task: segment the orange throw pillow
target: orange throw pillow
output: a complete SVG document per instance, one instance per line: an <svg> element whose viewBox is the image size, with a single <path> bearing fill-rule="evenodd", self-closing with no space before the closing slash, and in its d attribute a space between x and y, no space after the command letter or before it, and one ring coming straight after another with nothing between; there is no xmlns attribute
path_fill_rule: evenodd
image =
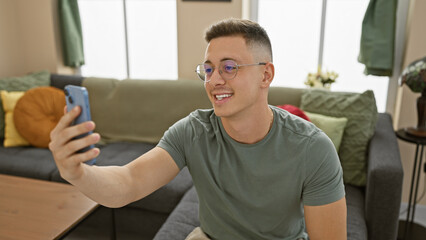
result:
<svg viewBox="0 0 426 240"><path fill-rule="evenodd" d="M64 115L64 106L66 105L64 92L58 88L52 87L38 87L29 90L20 98L15 107L14 112L14 122L17 130L31 145L43 148L47 148L50 141L50 133L57 124L62 116Z"/></svg>

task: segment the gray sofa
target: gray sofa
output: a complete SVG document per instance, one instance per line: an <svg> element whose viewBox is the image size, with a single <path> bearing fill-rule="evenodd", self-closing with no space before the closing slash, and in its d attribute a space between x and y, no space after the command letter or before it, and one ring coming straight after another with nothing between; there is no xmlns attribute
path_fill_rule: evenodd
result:
<svg viewBox="0 0 426 240"><path fill-rule="evenodd" d="M93 120L98 123L96 131L100 133L105 144L100 145L101 152L96 164L102 166L113 165L124 165L152 148L169 126L195 109L211 107L205 95L202 83L195 81L120 81L113 79L85 79L73 76L51 75L51 86L62 89L66 84L83 85L89 89ZM70 235L72 239L105 239L114 227L117 239L184 239L198 224L198 199L188 171L185 167L174 180L145 198L118 209L113 210L103 207L89 218ZM375 133L369 144L367 186L362 188L346 185L346 194L348 209L348 239L396 239L403 174L398 147L390 115L380 112ZM0 173L60 182L65 182L60 176L49 150L31 147L20 147L8 148L0 147ZM303 89L271 88L269 101L271 105L290 104L299 106ZM106 112L114 120L121 126L104 121ZM143 113L134 117L133 112Z"/></svg>

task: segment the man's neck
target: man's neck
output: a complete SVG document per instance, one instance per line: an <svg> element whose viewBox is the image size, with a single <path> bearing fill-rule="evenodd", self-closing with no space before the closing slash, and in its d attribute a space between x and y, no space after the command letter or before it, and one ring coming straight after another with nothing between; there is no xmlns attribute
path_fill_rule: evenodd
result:
<svg viewBox="0 0 426 240"><path fill-rule="evenodd" d="M269 132L272 126L273 122L273 113L267 104L265 107L258 111L254 115L253 113L248 116L241 115L237 117L229 118L222 117L221 120L224 128L228 135L233 139L238 142L246 144L253 144L258 142L265 138Z"/></svg>

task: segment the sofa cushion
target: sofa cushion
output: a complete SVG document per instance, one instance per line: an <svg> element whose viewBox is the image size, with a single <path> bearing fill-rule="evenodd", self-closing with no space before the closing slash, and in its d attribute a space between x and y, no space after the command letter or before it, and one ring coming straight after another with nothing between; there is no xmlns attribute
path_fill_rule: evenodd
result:
<svg viewBox="0 0 426 240"><path fill-rule="evenodd" d="M48 149L37 148L31 147L20 147L8 148L0 147L0 173L12 175L39 179L46 180L50 180L52 173L56 171L56 166L51 153Z"/></svg>
<svg viewBox="0 0 426 240"><path fill-rule="evenodd" d="M311 122L317 126L319 128L330 138L333 143L338 153L339 149L344 131L345 128L347 123L347 118L338 118L307 112L305 112L308 117L310 118Z"/></svg>
<svg viewBox="0 0 426 240"><path fill-rule="evenodd" d="M347 212L347 232L348 240L368 240L368 234L366 222L365 217L365 198L364 189L360 187L356 187L351 185L346 184L345 187L346 196Z"/></svg>
<svg viewBox="0 0 426 240"><path fill-rule="evenodd" d="M50 141L50 133L54 128L64 114L65 100L65 96L64 92L54 87L38 87L29 90L20 98L15 107L14 112L14 120L15 126L19 133L32 145L36 147L47 148Z"/></svg>
<svg viewBox="0 0 426 240"><path fill-rule="evenodd" d="M5 132L4 147L26 146L30 145L28 141L18 132L14 123L14 111L17 101L23 96L25 92L19 91L15 91L9 92L2 90L0 92L3 107L5 114L4 118L5 126Z"/></svg>
<svg viewBox="0 0 426 240"><path fill-rule="evenodd" d="M301 106L302 110L323 115L337 117L346 117L348 120L343 136L339 151L339 155L344 173L343 176L345 182L357 186L365 186L366 182L367 149L369 140L373 136L378 114L374 94L371 90L366 91L363 93L333 92L321 90L313 90L305 92L302 96Z"/></svg>
<svg viewBox="0 0 426 240"><path fill-rule="evenodd" d="M48 86L50 82L50 72L45 71L38 72L19 77L9 77L0 79L0 90L13 91L25 91L34 87L43 86ZM0 98L0 138L4 138L4 113L3 109Z"/></svg>
<svg viewBox="0 0 426 240"><path fill-rule="evenodd" d="M169 216L154 238L154 240L185 239L191 232L196 227L200 226L199 217L198 219L199 211L198 204L199 206L198 197L195 188L196 187L192 187L184 196L173 212Z"/></svg>

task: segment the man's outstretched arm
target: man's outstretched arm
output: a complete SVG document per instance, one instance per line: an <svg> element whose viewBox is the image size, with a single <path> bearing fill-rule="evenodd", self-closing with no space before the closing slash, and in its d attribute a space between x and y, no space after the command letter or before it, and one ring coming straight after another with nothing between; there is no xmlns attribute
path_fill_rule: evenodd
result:
<svg viewBox="0 0 426 240"><path fill-rule="evenodd" d="M309 237L310 240L327 240L331 239L340 240L347 240L347 215L346 200L344 196L343 198L335 202L329 204L317 206L309 206L305 205L304 210L306 226Z"/></svg>
<svg viewBox="0 0 426 240"><path fill-rule="evenodd" d="M148 195L152 192L171 181L180 171L173 159L165 150L158 147L155 148L125 166L110 166L106 167L90 166L83 163L98 156L100 152L99 148L95 148L83 153L76 153L76 151L99 141L100 135L95 133L73 141L73 138L87 132L94 130L95 126L94 122L87 122L74 126L70 126L71 122L77 117L81 110L77 107L63 116L55 128L51 133L51 141L49 146L61 175L66 180L75 186L83 193L95 201L105 206L112 207L120 207Z"/></svg>

